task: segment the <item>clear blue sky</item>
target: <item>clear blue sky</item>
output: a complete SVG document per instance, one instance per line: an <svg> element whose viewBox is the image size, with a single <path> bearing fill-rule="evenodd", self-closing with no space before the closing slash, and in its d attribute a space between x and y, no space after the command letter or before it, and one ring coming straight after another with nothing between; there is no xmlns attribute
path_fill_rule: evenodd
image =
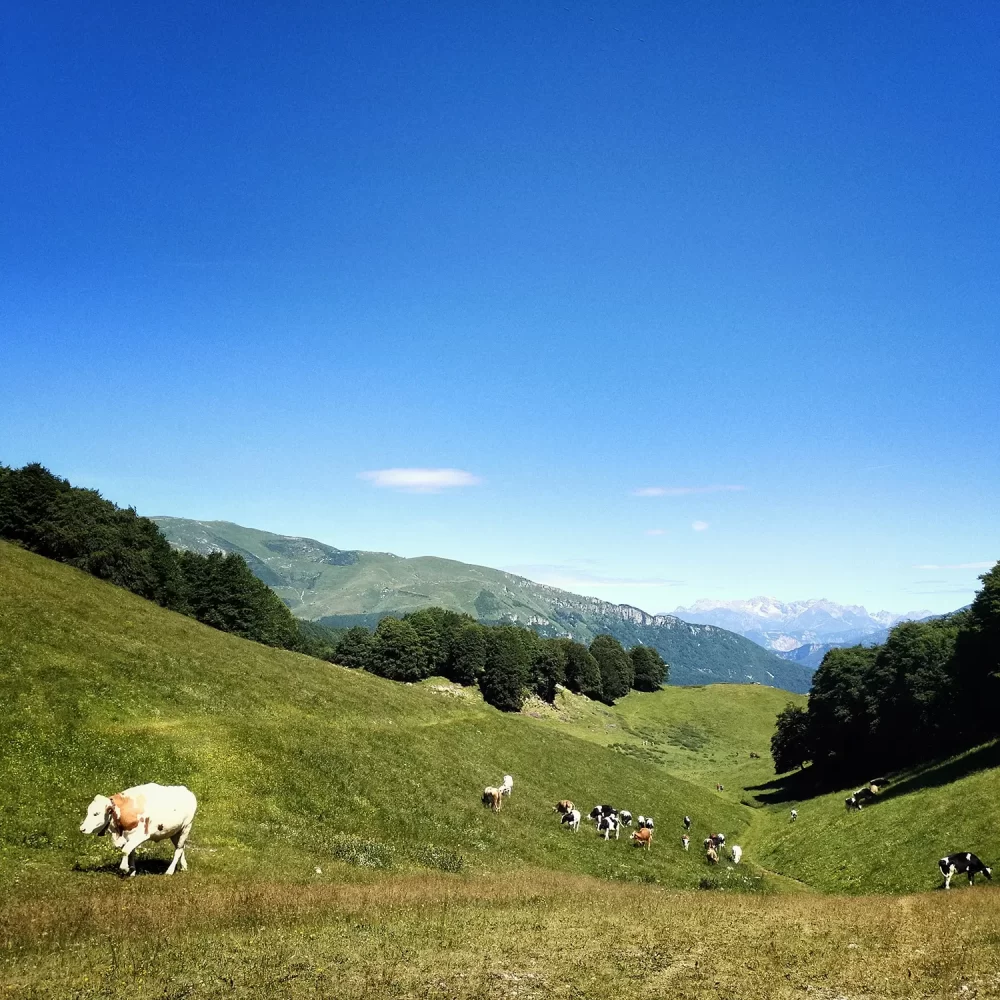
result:
<svg viewBox="0 0 1000 1000"><path fill-rule="evenodd" d="M970 600L980 568L1000 557L1000 248L1000 73L995 4L882 3L870 5L538 2L24 5L3 15L0 186L0 462L36 461L141 513L223 519L352 547L446 556L503 567L659 612L701 597L822 597L896 610L953 608ZM397 489L418 475L360 475L394 469L457 469L436 492Z"/></svg>

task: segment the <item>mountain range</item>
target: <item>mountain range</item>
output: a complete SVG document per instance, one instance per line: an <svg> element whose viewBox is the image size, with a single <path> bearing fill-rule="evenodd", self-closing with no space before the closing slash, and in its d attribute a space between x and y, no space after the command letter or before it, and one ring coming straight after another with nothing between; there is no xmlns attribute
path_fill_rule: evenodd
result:
<svg viewBox="0 0 1000 1000"><path fill-rule="evenodd" d="M404 558L390 553L340 549L313 539L280 535L223 521L201 521L162 516L153 518L173 547L208 554L212 552L239 553L254 573L281 597L296 616L334 627L375 626L381 618L435 605L464 612L485 623L516 623L548 636L565 635L588 644L597 634L610 633L627 647L641 643L656 648L669 664L671 684L759 683L797 692L808 691L812 671L787 661L735 632L710 624L686 622L673 615L653 615L634 607L571 593L499 570L435 557Z"/></svg>
<svg viewBox="0 0 1000 1000"><path fill-rule="evenodd" d="M702 599L687 608L679 607L672 613L686 621L713 625L733 631L788 660L815 669L830 648L859 644L874 645L884 642L891 627L903 620L921 620L933 614L927 610L898 613L883 610L870 613L861 605L843 605L824 599L783 602L771 597L755 597L748 600L727 601Z"/></svg>

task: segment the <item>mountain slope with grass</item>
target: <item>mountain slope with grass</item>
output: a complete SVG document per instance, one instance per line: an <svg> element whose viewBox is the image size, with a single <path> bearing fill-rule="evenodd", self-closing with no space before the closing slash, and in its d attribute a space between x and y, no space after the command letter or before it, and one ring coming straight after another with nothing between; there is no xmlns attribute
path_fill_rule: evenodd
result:
<svg viewBox="0 0 1000 1000"><path fill-rule="evenodd" d="M709 823L737 830L747 823L740 809L644 760L628 759L589 740L525 716L501 714L463 690L458 697L441 685L403 685L221 633L70 568L2 543L0 549L0 708L8 727L0 765L0 796L7 805L0 833L0 880L29 870L38 879L62 879L70 869L99 870L115 858L106 841L81 836L77 828L89 799L146 781L188 784L201 802L188 853L194 869L210 877L246 877L266 869L274 878L311 878L315 868L350 879L365 871L478 871L525 867L692 887L701 876L700 858L629 850L625 842L605 846L589 828L574 836L557 824L551 804L566 796L587 804L610 801L639 812L679 816L694 810ZM498 816L482 808L482 786L499 781L504 772L515 775L515 795ZM24 789L45 789L44 795L24 795Z"/></svg>
<svg viewBox="0 0 1000 1000"><path fill-rule="evenodd" d="M486 623L510 622L534 628L544 635L567 635L587 644L598 634L611 634L627 647L639 644L655 647L670 666L671 684L732 683L760 683L799 692L808 690L811 671L786 661L737 634L709 625L690 624L670 615L651 615L639 609L567 592L498 570L434 557L404 558L388 553L342 550L311 539L278 535L226 522L205 522L157 516L153 520L174 547L203 554L220 552L241 554L257 577L277 592L296 615L338 628L361 624L373 628L384 615L399 615L431 605L467 613Z"/></svg>

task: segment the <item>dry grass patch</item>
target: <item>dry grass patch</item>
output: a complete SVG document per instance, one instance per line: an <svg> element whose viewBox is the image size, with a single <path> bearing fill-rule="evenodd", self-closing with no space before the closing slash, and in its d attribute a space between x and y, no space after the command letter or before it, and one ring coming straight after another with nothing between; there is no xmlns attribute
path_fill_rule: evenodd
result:
<svg viewBox="0 0 1000 1000"><path fill-rule="evenodd" d="M548 873L518 873L499 879L470 879L437 875L380 879L364 885L218 885L151 878L108 885L60 900L26 901L5 909L0 924L0 997L285 997L481 997L594 996L623 991L675 997L803 998L984 997L1000 995L995 955L1000 936L1000 897L988 889L903 897L744 896L713 892L683 893Z"/></svg>

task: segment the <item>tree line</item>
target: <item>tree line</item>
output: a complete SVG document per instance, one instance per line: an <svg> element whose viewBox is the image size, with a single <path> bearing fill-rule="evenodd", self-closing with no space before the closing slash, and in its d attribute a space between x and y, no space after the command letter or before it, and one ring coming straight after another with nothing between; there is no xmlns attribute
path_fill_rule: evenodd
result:
<svg viewBox="0 0 1000 1000"><path fill-rule="evenodd" d="M1000 736L1000 718L995 707L1000 690L1000 562L980 578L983 584L969 609L936 619L902 623L893 628L884 644L871 647L857 646L829 650L814 676L806 709L790 704L779 714L771 748L777 774L811 762L819 779L834 783L915 764L957 752Z"/></svg>
<svg viewBox="0 0 1000 1000"><path fill-rule="evenodd" d="M385 617L372 632L360 626L343 632L296 618L278 596L252 573L241 555L215 552L208 555L172 549L156 524L130 508L121 509L94 490L75 487L36 463L16 469L0 465L0 537L51 559L61 561L215 628L271 646L293 650L400 681L413 681L439 674L461 684L478 685L486 702L503 710L519 711L530 692L552 702L558 685L610 704L633 689L651 691L666 683L668 668L654 648L639 645L627 652L611 635L598 635L588 647L566 638L543 638L532 630L509 624L482 625L470 616L438 608L423 609L400 618Z"/></svg>
<svg viewBox="0 0 1000 1000"><path fill-rule="evenodd" d="M406 614L401 618L385 617L373 631L359 625L347 630L337 646L332 659L345 666L364 669L389 679L411 682L438 675L463 685L478 685L486 702L504 711L518 711L531 692L551 703L559 686L610 704L633 689L653 692L667 681L668 667L654 648L639 645L628 651L611 635L597 635L589 647L568 638L541 638L534 630L511 624L481 624L468 615L433 606Z"/></svg>
<svg viewBox="0 0 1000 1000"><path fill-rule="evenodd" d="M242 556L217 552L207 555L173 550L155 523L128 508L121 509L94 490L75 487L36 463L17 469L0 466L0 537L41 555L75 567L166 607L219 629L265 644L321 656L330 653L340 635L333 630L298 620L276 594L253 575Z"/></svg>

